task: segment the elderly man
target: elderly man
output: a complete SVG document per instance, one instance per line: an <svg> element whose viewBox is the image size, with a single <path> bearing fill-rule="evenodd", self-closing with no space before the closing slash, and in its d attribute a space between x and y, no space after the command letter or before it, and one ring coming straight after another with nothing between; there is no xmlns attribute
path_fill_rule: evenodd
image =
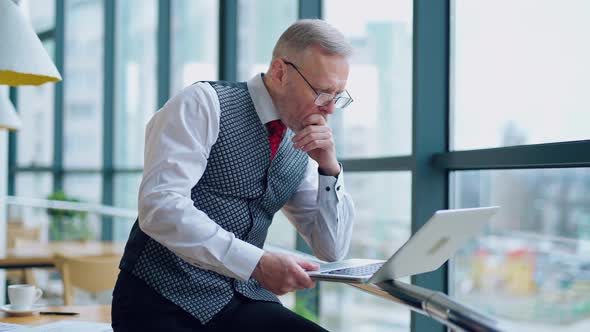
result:
<svg viewBox="0 0 590 332"><path fill-rule="evenodd" d="M282 34L275 47L267 74L258 74L247 82L199 82L183 90L156 113L147 125L144 173L139 192L139 216L131 232L120 266L121 270L113 296L112 319L114 330L219 331L279 330L284 331L325 331L321 327L283 307L275 295L316 286L305 271L318 269L316 264L290 256L268 252L262 249L273 215L281 209L320 259L331 261L341 259L348 251L353 224L354 204L344 188L342 168L336 157L333 137L327 121L330 114L349 105L353 100L345 89L349 68L348 59L353 51L342 34L322 20L302 20L293 24Z"/></svg>

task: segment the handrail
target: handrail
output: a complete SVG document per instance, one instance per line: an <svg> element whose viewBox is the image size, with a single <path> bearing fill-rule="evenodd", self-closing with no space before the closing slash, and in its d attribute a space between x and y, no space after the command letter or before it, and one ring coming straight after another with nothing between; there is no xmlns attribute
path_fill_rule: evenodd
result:
<svg viewBox="0 0 590 332"><path fill-rule="evenodd" d="M17 196L0 196L0 201L5 200L7 204L11 205L26 206L41 208L46 208L66 210L88 212L118 217L133 219L137 218L137 211L132 209L119 208L115 207L96 204L83 203L52 200L41 199Z"/></svg>
<svg viewBox="0 0 590 332"><path fill-rule="evenodd" d="M430 317L450 328L457 331L478 332L501 332L495 320L465 305L461 304L440 292L431 290L418 286L399 281L393 280L376 284L349 284L349 285L397 303L413 311ZM322 262L313 256L297 251L290 250L270 245L265 245L265 249L269 251L284 253L293 255L320 263Z"/></svg>

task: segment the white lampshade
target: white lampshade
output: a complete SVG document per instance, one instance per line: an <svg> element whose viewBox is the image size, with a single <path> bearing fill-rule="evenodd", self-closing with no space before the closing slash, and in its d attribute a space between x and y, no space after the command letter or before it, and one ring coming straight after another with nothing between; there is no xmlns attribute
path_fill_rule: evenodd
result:
<svg viewBox="0 0 590 332"><path fill-rule="evenodd" d="M16 130L20 128L22 123L15 110L12 104L5 94L0 93L0 129ZM1 1L5 0L0 0Z"/></svg>
<svg viewBox="0 0 590 332"><path fill-rule="evenodd" d="M0 0L0 84L13 86L26 85L39 85L49 82L54 82L61 81L61 76L43 46L33 29L21 11L13 1L9 0Z"/></svg>

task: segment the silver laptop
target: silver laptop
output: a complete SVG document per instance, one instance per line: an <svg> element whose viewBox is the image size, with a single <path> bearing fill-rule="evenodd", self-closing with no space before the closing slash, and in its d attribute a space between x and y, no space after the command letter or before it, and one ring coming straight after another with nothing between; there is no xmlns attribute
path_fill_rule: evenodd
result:
<svg viewBox="0 0 590 332"><path fill-rule="evenodd" d="M476 208L448 210L439 210L398 250L387 260L350 259L337 262L321 264L319 271L306 271L311 278L317 280L351 283L376 283L435 270L445 263L451 256L473 236L482 230L484 226L500 208L498 206Z"/></svg>

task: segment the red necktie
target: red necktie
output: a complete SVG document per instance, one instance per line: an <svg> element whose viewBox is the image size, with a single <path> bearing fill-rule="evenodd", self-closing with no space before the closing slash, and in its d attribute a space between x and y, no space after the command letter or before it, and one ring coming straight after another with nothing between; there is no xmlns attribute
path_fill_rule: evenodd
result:
<svg viewBox="0 0 590 332"><path fill-rule="evenodd" d="M271 152L270 159L272 160L276 153L281 142L286 129L285 125L279 120L273 120L265 124L268 130L270 147L271 147Z"/></svg>

